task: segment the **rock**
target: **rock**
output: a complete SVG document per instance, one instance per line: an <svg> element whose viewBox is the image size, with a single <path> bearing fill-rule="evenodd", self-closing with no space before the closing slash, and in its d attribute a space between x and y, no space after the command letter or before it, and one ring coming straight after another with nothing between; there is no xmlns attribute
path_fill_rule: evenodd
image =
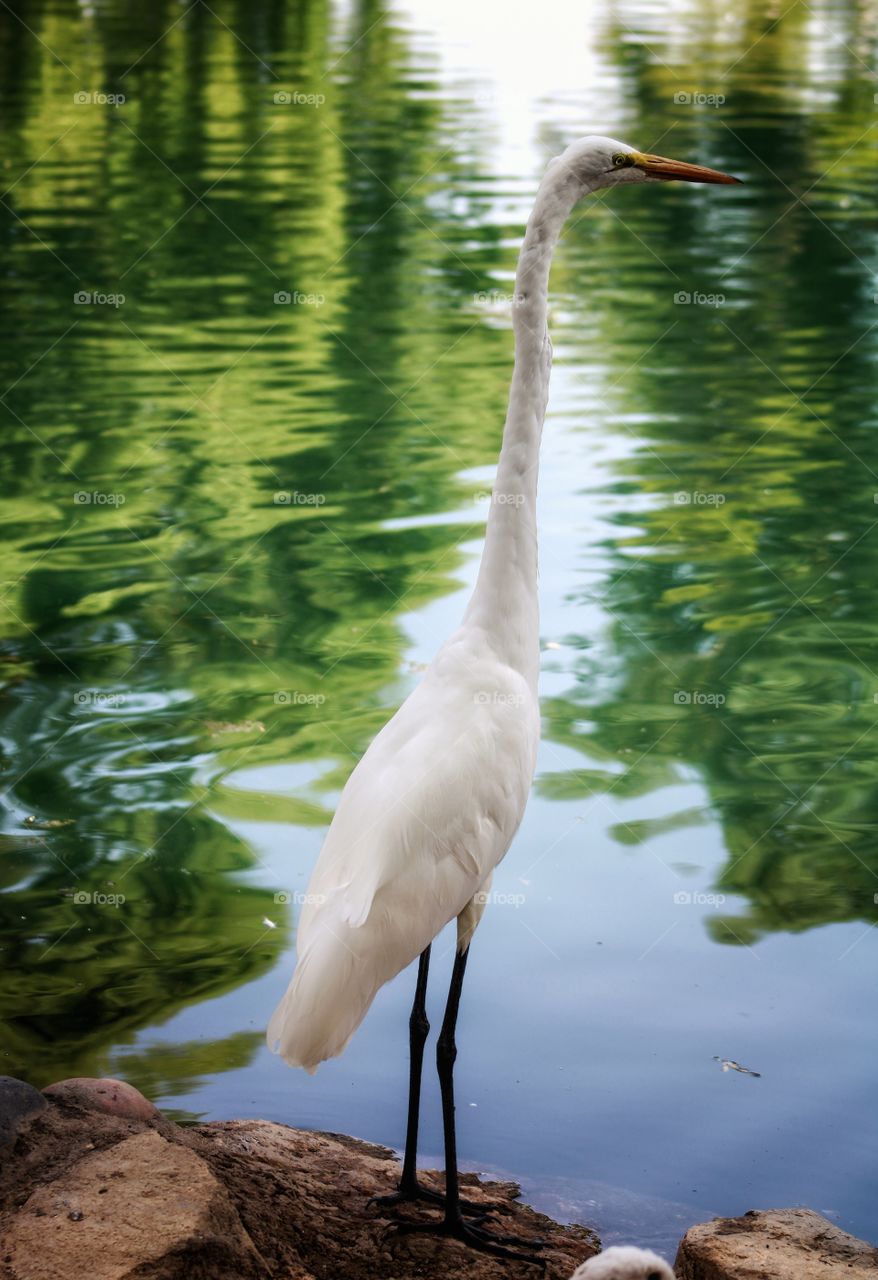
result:
<svg viewBox="0 0 878 1280"><path fill-rule="evenodd" d="M36 1189L19 1210L2 1238L3 1258L15 1280L56 1280L86 1275L92 1280L123 1280L136 1274L139 1280L181 1276L209 1280L216 1276L263 1277L267 1272L223 1187L199 1157L150 1130L126 1139L108 1149L85 1156L57 1179Z"/></svg>
<svg viewBox="0 0 878 1280"><path fill-rule="evenodd" d="M47 1086L43 1091L44 1095L54 1101L87 1110L93 1110L131 1119L147 1121L159 1119L161 1112L133 1086L125 1082L110 1078L101 1079L81 1077L72 1078Z"/></svg>
<svg viewBox="0 0 878 1280"><path fill-rule="evenodd" d="M391 1151L340 1135L307 1132L264 1121L239 1121L182 1128L163 1117L149 1121L102 1110L107 1095L98 1093L98 1110L85 1110L77 1092L53 1087L45 1092L50 1104L29 1122L0 1168L0 1280L169 1280L264 1280L269 1277L297 1280L342 1276L347 1280L433 1280L453 1274L457 1280L510 1280L538 1275L535 1268L477 1252L433 1234L402 1235L391 1230L392 1212L369 1204L370 1197L394 1190L400 1167ZM583 1227L563 1227L517 1202L518 1187L510 1183L483 1183L473 1174L462 1175L466 1197L496 1206L494 1230L547 1241L545 1280L564 1280L599 1247L595 1235ZM428 1205L403 1206L399 1217L437 1222L439 1213ZM441 1176L427 1171L421 1175L427 1186L441 1190Z"/></svg>
<svg viewBox="0 0 878 1280"><path fill-rule="evenodd" d="M8 1076L0 1076L0 1154L4 1154L13 1145L20 1130L26 1123L45 1109L48 1104L40 1092L27 1083Z"/></svg>
<svg viewBox="0 0 878 1280"><path fill-rule="evenodd" d="M306 1132L263 1120L212 1123L186 1132L189 1139L231 1193L247 1231L275 1275L306 1280L316 1276L343 1276L347 1280L402 1280L454 1276L456 1280L507 1280L538 1275L536 1268L473 1251L464 1244L432 1234L398 1234L391 1229L394 1220L437 1222L439 1213L422 1204L390 1210L369 1204L370 1197L394 1191L401 1168L390 1150L341 1135ZM498 1207L493 1221L484 1224L499 1233L546 1241L538 1256L545 1259L544 1280L566 1280L580 1263L599 1249L596 1235L582 1226L562 1226L516 1201L518 1187L511 1183L484 1183L474 1174L461 1175L466 1198ZM436 1172L420 1171L419 1176L426 1187L441 1191L442 1179Z"/></svg>
<svg viewBox="0 0 878 1280"><path fill-rule="evenodd" d="M878 1275L878 1249L844 1232L816 1212L803 1209L751 1211L739 1218L719 1219L690 1228L680 1245L675 1263L678 1280L832 1280L836 1277L852 1280L875 1280Z"/></svg>

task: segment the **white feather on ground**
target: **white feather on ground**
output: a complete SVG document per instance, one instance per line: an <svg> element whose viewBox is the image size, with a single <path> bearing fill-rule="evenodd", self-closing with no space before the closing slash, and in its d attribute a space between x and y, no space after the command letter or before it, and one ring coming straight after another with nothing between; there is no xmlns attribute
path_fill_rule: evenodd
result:
<svg viewBox="0 0 878 1280"><path fill-rule="evenodd" d="M666 1261L653 1251L631 1246L613 1246L585 1262L574 1273L570 1280L674 1280L674 1273Z"/></svg>

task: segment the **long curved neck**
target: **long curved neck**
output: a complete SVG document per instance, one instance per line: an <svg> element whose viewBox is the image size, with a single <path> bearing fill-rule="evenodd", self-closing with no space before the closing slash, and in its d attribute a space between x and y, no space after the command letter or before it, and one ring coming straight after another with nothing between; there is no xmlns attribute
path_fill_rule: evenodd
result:
<svg viewBox="0 0 878 1280"><path fill-rule="evenodd" d="M585 188L558 159L552 160L538 191L519 258L513 305L515 361L501 450L477 582L464 617L464 624L484 630L497 656L522 673L536 690L539 665L538 571L536 505L540 441L547 406L552 352L547 330L548 278L554 250L566 218Z"/></svg>

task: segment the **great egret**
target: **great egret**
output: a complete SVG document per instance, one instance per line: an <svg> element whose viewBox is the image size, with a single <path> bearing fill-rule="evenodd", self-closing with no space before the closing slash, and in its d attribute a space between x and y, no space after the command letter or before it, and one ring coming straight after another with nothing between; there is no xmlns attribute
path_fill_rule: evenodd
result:
<svg viewBox="0 0 878 1280"><path fill-rule="evenodd" d="M667 1262L654 1252L630 1246L613 1246L588 1260L576 1270L570 1280L674 1280L674 1274Z"/></svg>
<svg viewBox="0 0 878 1280"><path fill-rule="evenodd" d="M735 183L736 179L715 170L644 153L607 137L587 136L550 162L537 194L518 262L513 305L515 360L504 433L478 579L461 624L440 649L420 683L370 745L345 786L310 881L297 931L297 968L268 1028L268 1044L289 1063L313 1072L321 1061L341 1054L381 986L420 956L410 1023L410 1085L406 1143L399 1192L383 1201L441 1200L444 1218L417 1229L438 1230L493 1253L509 1254L479 1223L466 1221L459 1194L453 1096L454 1033L469 946L484 909L494 869L506 853L522 818L535 768L539 731L537 687L539 667L536 500L539 448L548 395L552 349L547 332L547 287L552 254L567 216L582 196L608 186L676 179L701 183ZM447 923L457 919L457 947L447 1004L437 1046L446 1164L445 1197L421 1188L416 1175L419 1099L424 1046L429 1027L425 1006L431 942Z"/></svg>

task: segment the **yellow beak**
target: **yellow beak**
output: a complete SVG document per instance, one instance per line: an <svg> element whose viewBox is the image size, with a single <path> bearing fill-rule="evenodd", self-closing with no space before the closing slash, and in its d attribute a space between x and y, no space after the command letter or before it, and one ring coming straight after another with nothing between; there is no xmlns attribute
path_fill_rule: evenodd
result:
<svg viewBox="0 0 878 1280"><path fill-rule="evenodd" d="M679 180L697 183L728 184L740 183L741 179L710 168L647 153L639 153L635 154L635 164L652 177L664 180Z"/></svg>

